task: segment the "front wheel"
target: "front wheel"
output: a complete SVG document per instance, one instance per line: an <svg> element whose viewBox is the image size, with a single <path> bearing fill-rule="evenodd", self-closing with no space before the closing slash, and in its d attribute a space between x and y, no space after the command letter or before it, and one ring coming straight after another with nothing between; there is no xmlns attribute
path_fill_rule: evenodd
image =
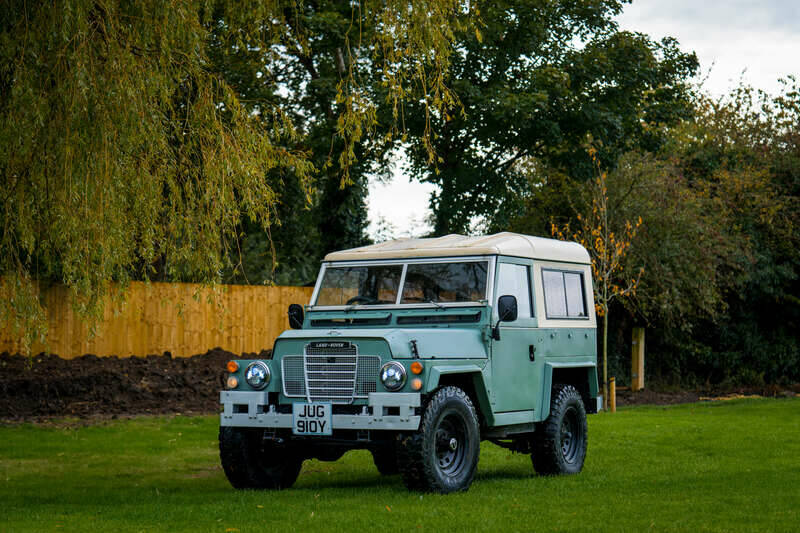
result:
<svg viewBox="0 0 800 533"><path fill-rule="evenodd" d="M465 392L457 387L449 386L438 389L426 406L418 432L401 436L398 448L398 462L404 483L411 490L445 493L467 490L473 481L479 457L480 435L477 416L474 406Z"/></svg>
<svg viewBox="0 0 800 533"><path fill-rule="evenodd" d="M244 428L220 427L219 438L220 459L226 476L233 487L239 489L284 489L292 486L299 475L303 459L286 448L263 440L263 430Z"/></svg>
<svg viewBox="0 0 800 533"><path fill-rule="evenodd" d="M532 464L536 472L542 475L576 474L582 470L588 445L588 433L586 413L580 393L573 385L555 385L552 390L550 412L548 418L537 426L533 440Z"/></svg>

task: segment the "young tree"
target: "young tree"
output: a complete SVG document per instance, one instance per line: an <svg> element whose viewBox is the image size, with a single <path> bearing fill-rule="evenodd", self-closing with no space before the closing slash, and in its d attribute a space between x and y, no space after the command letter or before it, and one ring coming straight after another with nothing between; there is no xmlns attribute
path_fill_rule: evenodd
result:
<svg viewBox="0 0 800 533"><path fill-rule="evenodd" d="M595 165L596 177L587 187L587 212L577 214L577 227L573 230L568 223L561 227L551 222L551 233L558 239L576 241L586 248L590 254L594 285L595 312L603 321L602 360L603 400L605 409L608 404L608 322L610 306L615 299L634 295L644 268L637 271L626 270L624 259L628 252L642 222L641 216L633 223L626 219L620 230L616 231L612 227L613 216L610 210L606 171L601 170L597 158L597 152L591 148L589 153Z"/></svg>

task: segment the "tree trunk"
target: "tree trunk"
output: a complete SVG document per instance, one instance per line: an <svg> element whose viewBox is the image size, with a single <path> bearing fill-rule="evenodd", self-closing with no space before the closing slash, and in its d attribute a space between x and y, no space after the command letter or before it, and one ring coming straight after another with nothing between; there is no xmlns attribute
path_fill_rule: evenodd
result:
<svg viewBox="0 0 800 533"><path fill-rule="evenodd" d="M609 311L607 308L603 315L603 343L602 347L603 379L603 409L608 410L608 388L607 365L607 351L608 329L608 315Z"/></svg>

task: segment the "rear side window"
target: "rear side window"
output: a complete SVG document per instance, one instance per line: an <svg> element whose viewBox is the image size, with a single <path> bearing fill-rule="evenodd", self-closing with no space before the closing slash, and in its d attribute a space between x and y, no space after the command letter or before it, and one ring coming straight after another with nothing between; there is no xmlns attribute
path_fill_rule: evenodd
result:
<svg viewBox="0 0 800 533"><path fill-rule="evenodd" d="M546 314L548 318L584 318L588 317L586 308L584 290L583 273L577 272L543 269L542 274L545 298Z"/></svg>

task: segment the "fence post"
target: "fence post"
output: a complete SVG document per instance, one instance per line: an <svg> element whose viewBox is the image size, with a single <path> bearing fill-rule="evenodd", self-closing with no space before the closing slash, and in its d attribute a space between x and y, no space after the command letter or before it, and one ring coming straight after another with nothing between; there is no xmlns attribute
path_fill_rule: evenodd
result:
<svg viewBox="0 0 800 533"><path fill-rule="evenodd" d="M644 387L645 332L644 327L634 327L632 333L632 356L631 379L631 391L641 391Z"/></svg>
<svg viewBox="0 0 800 533"><path fill-rule="evenodd" d="M611 377L609 380L609 406L611 414L616 412L616 390L615 377Z"/></svg>

